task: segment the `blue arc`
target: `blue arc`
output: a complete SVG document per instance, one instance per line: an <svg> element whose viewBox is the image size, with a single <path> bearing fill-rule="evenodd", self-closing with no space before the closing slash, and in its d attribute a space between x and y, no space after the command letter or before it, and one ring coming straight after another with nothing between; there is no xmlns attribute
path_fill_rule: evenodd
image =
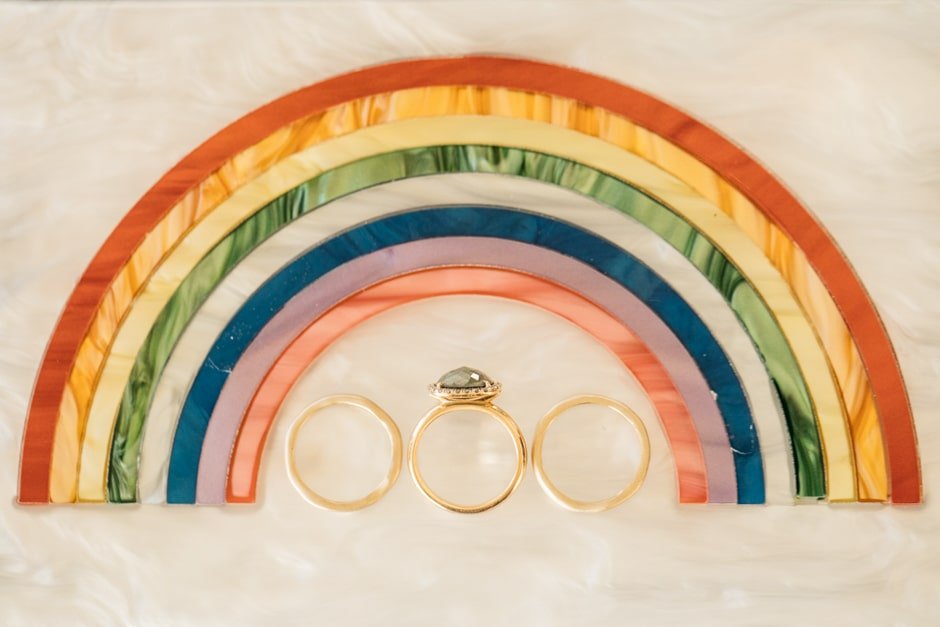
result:
<svg viewBox="0 0 940 627"><path fill-rule="evenodd" d="M388 216L359 225L318 244L279 270L249 297L218 337L198 371L184 403L173 442L168 475L167 496L168 503L195 504L199 461L211 414L231 370L260 331L293 296L326 273L358 257L398 244L435 237L468 236L500 238L536 245L577 259L622 285L650 307L684 344L716 396L732 447L739 504L761 504L765 499L763 468L757 433L743 388L726 354L702 320L676 291L643 262L611 242L577 226L547 216L503 207L477 206L450 206L416 210Z"/></svg>

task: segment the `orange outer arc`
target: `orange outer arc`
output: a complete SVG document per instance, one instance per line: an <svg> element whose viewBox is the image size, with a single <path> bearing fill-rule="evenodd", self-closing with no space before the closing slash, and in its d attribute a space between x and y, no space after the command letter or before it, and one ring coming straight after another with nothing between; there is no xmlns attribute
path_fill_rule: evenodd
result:
<svg viewBox="0 0 940 627"><path fill-rule="evenodd" d="M656 408L675 459L680 503L706 503L708 498L705 461L693 421L681 396L659 361L635 335L615 318L575 292L547 280L511 270L476 267L447 267L414 271L376 284L352 296L313 321L277 359L256 391L243 419L231 457L226 500L231 503L252 503L256 500L257 481L267 435L283 401L299 377L322 352L349 330L365 320L397 306L432 297L452 295L484 295L510 299L530 304L552 312L584 329L608 347L634 375Z"/></svg>
<svg viewBox="0 0 940 627"><path fill-rule="evenodd" d="M785 187L749 155L710 128L654 97L613 81L577 70L535 61L487 56L469 56L405 61L376 66L341 75L288 94L239 119L206 141L165 174L138 202L113 231L89 265L69 299L53 333L37 377L24 434L18 498L20 503L47 503L54 432L61 400L75 356L111 281L146 236L181 197L230 158L293 121L353 99L415 87L454 85L475 85L510 88L559 95L600 107L625 117L687 151L736 187L801 248L829 291L844 318L866 368L885 439L892 502L919 503L922 499L921 475L912 412L893 346L875 307L860 280L830 235Z"/></svg>

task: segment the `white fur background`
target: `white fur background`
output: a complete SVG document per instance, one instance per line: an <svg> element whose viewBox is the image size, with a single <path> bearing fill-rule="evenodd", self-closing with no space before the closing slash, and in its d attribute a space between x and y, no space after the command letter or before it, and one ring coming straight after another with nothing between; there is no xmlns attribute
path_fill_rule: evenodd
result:
<svg viewBox="0 0 940 627"><path fill-rule="evenodd" d="M940 7L935 3L437 3L323 3L309 4L0 4L0 466L0 623L7 625L76 624L572 625L577 624L937 624L940 619L939 393L940 237ZM157 178L193 147L234 119L283 93L349 69L405 56L499 51L578 66L644 88L719 128L769 166L807 203L837 238L875 298L900 355L917 419L928 502L923 508L799 506L678 508L674 501L668 463L660 449L647 484L635 500L606 515L573 515L548 504L530 475L512 500L485 516L460 518L431 508L404 476L380 505L354 515L338 516L308 507L289 486L280 459L287 422L306 403L328 392L357 391L385 400L406 433L426 404L419 391L439 365L474 362L515 386L506 401L528 432L545 406L571 392L590 391L634 399L633 385L602 348L555 318L522 306L480 299L445 299L406 307L357 329L325 355L292 396L272 440L257 508L88 507L20 508L13 505L22 426L36 369L60 308L88 260L117 221ZM349 431L328 420L323 426L361 462L383 449L364 419ZM484 469L467 450L453 462L493 480L500 468L498 431L479 427ZM466 335L465 343L423 342L420 331L447 323ZM563 424L582 454L588 444L626 445L622 440L587 435ZM436 465L454 491L471 485ZM331 482L336 491L364 485L362 478ZM577 476L569 458L557 459L559 471ZM476 423L450 429L451 444ZM591 469L601 480L612 472L599 462Z"/></svg>

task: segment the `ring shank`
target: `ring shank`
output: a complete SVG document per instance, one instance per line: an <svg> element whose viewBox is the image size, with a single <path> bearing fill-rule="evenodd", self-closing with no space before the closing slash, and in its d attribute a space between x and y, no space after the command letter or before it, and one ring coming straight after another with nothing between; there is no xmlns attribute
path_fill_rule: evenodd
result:
<svg viewBox="0 0 940 627"><path fill-rule="evenodd" d="M635 412L623 403L600 395L579 395L561 402L548 411L537 426L532 448L532 460L537 479L543 489L556 503L572 511L587 512L599 512L611 509L630 499L638 490L644 481L648 470L650 457L650 445L648 433L643 422ZM642 449L640 462L633 480L614 496L596 501L585 501L574 499L563 493L549 478L543 465L543 446L547 431L551 424L566 411L581 405L599 405L613 410L624 418L634 427L640 440Z"/></svg>
<svg viewBox="0 0 940 627"><path fill-rule="evenodd" d="M291 426L287 437L286 458L287 471L292 484L309 503L326 510L344 512L360 510L373 504L383 497L396 482L401 472L403 444L400 431L397 425L383 409L367 398L356 395L332 395L315 402L304 409ZM365 411L377 419L385 429L391 445L391 457L388 471L382 482L366 496L352 501L339 501L326 498L312 489L302 480L296 464L295 453L296 440L301 429L312 416L324 409L338 405L355 407Z"/></svg>
<svg viewBox="0 0 940 627"><path fill-rule="evenodd" d="M528 455L524 435L512 417L499 407L488 402L443 403L433 408L420 420L413 433L408 455L409 467L414 481L419 490L430 500L440 507L453 512L469 514L483 512L499 505L513 493L521 482L526 468ZM513 439L517 462L514 476L504 490L497 496L481 504L471 505L458 504L443 498L432 490L421 473L417 458L417 451L421 440L429 426L445 415L460 411L471 411L484 413L500 422Z"/></svg>

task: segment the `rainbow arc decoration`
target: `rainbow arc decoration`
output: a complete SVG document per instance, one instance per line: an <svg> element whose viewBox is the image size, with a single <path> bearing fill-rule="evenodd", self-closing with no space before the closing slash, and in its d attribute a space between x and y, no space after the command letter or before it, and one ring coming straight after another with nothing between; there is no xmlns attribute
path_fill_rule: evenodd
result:
<svg viewBox="0 0 940 627"><path fill-rule="evenodd" d="M922 490L914 424L901 373L886 330L856 274L825 229L770 173L716 132L655 98L599 76L529 60L476 56L398 62L345 74L283 97L233 123L182 160L131 209L91 262L64 309L41 365L25 429L18 498L22 504L137 501L140 454L151 402L170 355L187 325L222 279L272 234L336 199L406 179L472 172L528 179L576 192L641 224L682 254L721 294L760 354L783 409L791 445L796 498L919 504ZM325 347L359 322L400 304L433 296L469 293L511 298L552 311L608 345L651 398L674 457L679 502L764 503L764 469L754 417L741 381L721 343L682 294L627 249L575 216L569 221L502 203L414 208L378 217L324 239L272 275L233 316L200 365L180 412L169 462L167 501L177 503L253 502L267 432L292 384Z"/></svg>

